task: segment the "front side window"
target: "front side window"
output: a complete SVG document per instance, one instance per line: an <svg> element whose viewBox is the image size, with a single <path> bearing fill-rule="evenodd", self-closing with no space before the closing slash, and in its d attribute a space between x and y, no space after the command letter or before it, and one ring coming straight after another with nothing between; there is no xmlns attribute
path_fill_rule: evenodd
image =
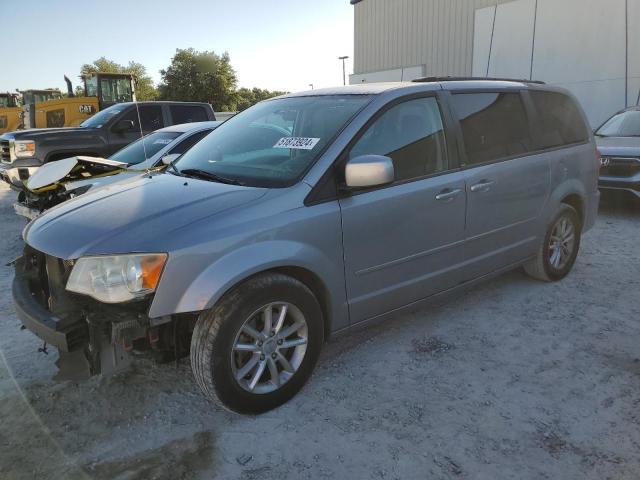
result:
<svg viewBox="0 0 640 480"><path fill-rule="evenodd" d="M447 169L447 162L446 139L439 107L436 98L430 97L406 101L390 108L377 119L366 131L353 147L350 153L350 158L368 154L389 156L393 161L396 182L421 177L439 172Z"/></svg>
<svg viewBox="0 0 640 480"><path fill-rule="evenodd" d="M587 126L574 101L569 97L561 93L540 91L531 91L530 95L537 114L538 143L537 147L541 149L550 148L584 142L589 139L589 132Z"/></svg>
<svg viewBox="0 0 640 480"><path fill-rule="evenodd" d="M109 157L110 159L122 162L130 165L134 165L140 163L153 156L165 147L173 142L173 141L182 134L178 132L154 132L126 146Z"/></svg>
<svg viewBox="0 0 640 480"><path fill-rule="evenodd" d="M133 120L135 132L140 130L140 123L142 126L142 130L146 133L157 130L164 127L164 123L162 111L162 107L159 105L136 105L127 112L120 120Z"/></svg>
<svg viewBox="0 0 640 480"><path fill-rule="evenodd" d="M603 125L596 133L598 136L611 137L640 137L640 110L632 110L617 114L616 114Z"/></svg>
<svg viewBox="0 0 640 480"><path fill-rule="evenodd" d="M496 93L465 93L452 95L452 102L454 110L460 122L468 164L472 165L490 162L530 152L534 150L533 142L525 109L520 93Z"/></svg>
<svg viewBox="0 0 640 480"><path fill-rule="evenodd" d="M314 163L322 151L361 108L371 100L368 95L322 95L320 96L288 97L261 102L229 119L183 155L175 165L182 173L189 170L210 173L248 186L281 187L290 185Z"/></svg>

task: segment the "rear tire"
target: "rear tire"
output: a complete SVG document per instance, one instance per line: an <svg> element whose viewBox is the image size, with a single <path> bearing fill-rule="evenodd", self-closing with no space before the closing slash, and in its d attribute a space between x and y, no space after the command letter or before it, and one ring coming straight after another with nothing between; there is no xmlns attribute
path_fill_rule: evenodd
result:
<svg viewBox="0 0 640 480"><path fill-rule="evenodd" d="M566 204L561 204L560 209L551 222L534 260L524 265L524 270L528 275L541 281L550 282L558 281L566 277L573 267L579 251L582 228L580 218L575 209Z"/></svg>
<svg viewBox="0 0 640 480"><path fill-rule="evenodd" d="M253 414L265 412L281 405L294 396L309 379L317 361L323 342L323 322L321 308L313 293L302 283L295 279L279 273L266 273L253 277L231 290L211 309L201 313L194 330L191 345L191 363L195 380L207 398L235 412Z"/></svg>

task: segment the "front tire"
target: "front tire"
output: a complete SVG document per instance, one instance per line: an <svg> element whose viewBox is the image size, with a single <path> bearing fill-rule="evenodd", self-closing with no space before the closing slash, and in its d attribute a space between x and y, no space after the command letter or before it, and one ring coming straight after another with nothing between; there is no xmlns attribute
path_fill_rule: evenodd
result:
<svg viewBox="0 0 640 480"><path fill-rule="evenodd" d="M536 258L524 266L525 272L532 277L542 281L551 282L558 281L566 277L573 267L579 251L582 227L579 215L574 208L566 204L561 204L559 211L554 217L548 228L543 241L539 248Z"/></svg>
<svg viewBox="0 0 640 480"><path fill-rule="evenodd" d="M255 276L236 287L224 296L215 307L201 314L194 329L191 345L191 364L196 382L208 398L235 412L252 414L265 412L281 405L294 396L308 380L316 364L323 341L323 322L321 308L313 293L302 283L291 277L277 273L268 273Z"/></svg>

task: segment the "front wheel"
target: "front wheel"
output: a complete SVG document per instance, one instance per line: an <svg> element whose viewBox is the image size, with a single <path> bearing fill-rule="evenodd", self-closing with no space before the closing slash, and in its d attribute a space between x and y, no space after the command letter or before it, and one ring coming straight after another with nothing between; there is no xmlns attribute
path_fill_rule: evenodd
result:
<svg viewBox="0 0 640 480"><path fill-rule="evenodd" d="M581 225L580 218L575 209L568 205L562 204L560 210L553 219L548 228L541 246L539 248L536 258L524 266L526 273L537 279L548 282L561 280L568 275L574 264L579 250L581 238Z"/></svg>
<svg viewBox="0 0 640 480"><path fill-rule="evenodd" d="M196 381L207 397L238 413L260 413L274 408L286 402L298 392L310 377L320 352L323 341L323 325L321 308L312 292L298 280L278 273L268 273L253 277L226 294L214 308L201 314L195 326L191 344L191 364Z"/></svg>

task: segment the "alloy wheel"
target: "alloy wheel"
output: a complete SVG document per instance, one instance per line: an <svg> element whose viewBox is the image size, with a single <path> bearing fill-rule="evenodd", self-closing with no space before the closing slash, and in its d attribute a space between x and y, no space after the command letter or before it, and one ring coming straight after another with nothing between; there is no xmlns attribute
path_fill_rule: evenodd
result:
<svg viewBox="0 0 640 480"><path fill-rule="evenodd" d="M257 394L270 393L282 387L296 372L302 363L307 349L308 337L308 327L305 317L295 305L285 302L274 302L263 306L246 319L235 338L231 354L231 365L234 378L244 390Z"/></svg>
<svg viewBox="0 0 640 480"><path fill-rule="evenodd" d="M566 216L561 216L554 226L549 241L549 263L555 270L562 270L570 261L574 251L576 239L576 234L575 227L570 218Z"/></svg>

